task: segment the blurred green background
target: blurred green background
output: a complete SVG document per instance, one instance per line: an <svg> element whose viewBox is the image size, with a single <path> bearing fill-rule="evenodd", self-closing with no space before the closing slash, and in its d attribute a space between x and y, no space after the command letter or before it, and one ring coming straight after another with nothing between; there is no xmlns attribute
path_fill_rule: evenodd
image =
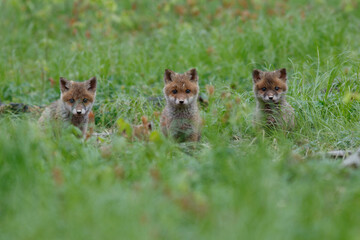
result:
<svg viewBox="0 0 360 240"><path fill-rule="evenodd" d="M97 132L117 130L116 121L120 118L131 124L139 123L141 115L146 115L155 125L150 142L130 141L117 134L98 139L94 137L85 142L75 137L72 127L59 134L41 130L37 125L38 114L16 114L9 112L0 114L0 239L291 239L358 239L360 234L360 171L342 168L340 160L328 159L324 153L336 149L354 150L359 147L359 112L360 2L356 0L274 1L244 0L98 1L39 1L1 0L0 5L0 101L6 104L12 102L44 106L59 98L58 77L82 81L96 75L99 81L95 109ZM178 144L164 138L159 131L159 114L162 108L148 99L162 95L164 68L184 72L195 66L199 72L201 93L210 103L200 111L205 121L202 140L195 149L185 144ZM296 110L296 128L291 132L276 131L271 133L257 132L252 125L252 116L255 106L252 90L252 69L272 70L284 67L288 70L288 101ZM206 85L213 85L216 91L211 95L206 90Z"/></svg>

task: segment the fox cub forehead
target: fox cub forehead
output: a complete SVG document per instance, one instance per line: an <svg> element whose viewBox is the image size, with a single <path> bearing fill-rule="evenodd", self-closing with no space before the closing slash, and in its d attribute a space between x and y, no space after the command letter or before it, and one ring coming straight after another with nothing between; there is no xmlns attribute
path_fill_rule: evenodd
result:
<svg viewBox="0 0 360 240"><path fill-rule="evenodd" d="M170 91L173 89L175 89L179 91L185 91L188 89L192 91L193 92L197 92L198 86L198 76L197 72L195 68L194 68L184 73L177 73L171 70L167 69L166 68L164 76L165 88L166 90Z"/></svg>
<svg viewBox="0 0 360 240"><path fill-rule="evenodd" d="M97 82L95 77L83 82L78 82L66 80L66 79L61 77L60 80L60 89L62 94L62 98L65 102L66 101L70 99L76 99L74 100L86 98L90 102L94 101L96 90Z"/></svg>
<svg viewBox="0 0 360 240"><path fill-rule="evenodd" d="M195 68L193 68L188 71L184 73L177 73L171 70L167 69L165 71L164 78L165 84L169 84L174 82L181 83L189 83L187 82L196 83L197 85L198 80L198 76L197 72Z"/></svg>
<svg viewBox="0 0 360 240"><path fill-rule="evenodd" d="M285 68L274 71L268 72L267 72L255 69L253 72L253 83L256 88L259 89L266 87L266 88L279 87L284 91L286 90L287 86L286 82L287 80L287 75L286 70Z"/></svg>

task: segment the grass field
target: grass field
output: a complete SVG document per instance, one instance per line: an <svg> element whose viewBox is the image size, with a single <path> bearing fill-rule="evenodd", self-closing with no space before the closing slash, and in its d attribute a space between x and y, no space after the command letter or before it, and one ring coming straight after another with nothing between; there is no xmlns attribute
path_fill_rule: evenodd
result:
<svg viewBox="0 0 360 240"><path fill-rule="evenodd" d="M58 80L60 76L81 81L96 75L99 81L95 107L97 132L117 129L116 120L121 119L130 124L138 124L142 115L148 116L155 126L149 142L130 141L118 134L98 139L94 136L85 142L77 137L71 127L58 135L40 129L37 124L38 114L1 114L0 122L0 239L360 239L360 171L341 167L341 160L328 159L324 153L336 149L356 150L360 144L360 43L359 39L360 2L356 0L300 1L223 0L122 1L104 0L50 1L2 0L0 5L0 101L7 103L14 102L44 106L59 98ZM176 143L163 137L158 126L161 107L148 100L162 95L164 68L184 72L196 66L200 79L201 94L209 100L209 105L200 109L205 122L201 141L196 147ZM287 67L289 88L288 100L296 112L296 127L290 132L276 131L265 134L252 127L252 115L255 107L251 75L253 68L272 70ZM215 92L211 96L206 90L206 85L215 86Z"/></svg>

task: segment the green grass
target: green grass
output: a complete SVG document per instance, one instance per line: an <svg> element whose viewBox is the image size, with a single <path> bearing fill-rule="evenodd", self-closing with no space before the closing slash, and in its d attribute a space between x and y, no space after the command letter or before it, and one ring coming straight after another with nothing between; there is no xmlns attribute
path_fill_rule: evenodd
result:
<svg viewBox="0 0 360 240"><path fill-rule="evenodd" d="M357 150L360 140L359 105L360 81L359 2L355 0L329 1L234 1L177 0L169 1L105 1L34 1L8 0L0 2L0 99L3 103L18 102L35 105L46 105L59 98L58 80L60 76L75 80L85 80L97 75L99 82L95 107L97 132L116 128L116 120L121 118L129 123L138 124L142 115L147 115L154 124L155 132L151 142L128 141L117 133L99 140L94 137L85 142L76 137L70 127L58 135L39 129L36 114L4 114L0 116L0 239L305 239L357 239L360 234L360 171L342 168L340 160L328 159L324 153L336 149ZM209 106L200 110L205 122L200 143L194 148L165 139L161 134L157 114L162 110L147 98L162 95L164 68L183 72L196 66L200 77L201 94L209 98ZM252 126L252 116L255 105L252 89L251 71L255 68L272 70L286 67L289 75L288 100L296 112L296 128L290 132L258 133ZM205 85L215 85L215 95L207 96ZM51 85L49 78L55 79L55 86Z"/></svg>

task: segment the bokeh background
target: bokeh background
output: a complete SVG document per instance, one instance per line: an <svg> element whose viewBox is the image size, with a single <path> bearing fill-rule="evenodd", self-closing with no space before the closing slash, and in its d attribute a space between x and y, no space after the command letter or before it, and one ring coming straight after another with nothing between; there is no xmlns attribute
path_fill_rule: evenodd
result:
<svg viewBox="0 0 360 240"><path fill-rule="evenodd" d="M340 159L331 159L324 154L332 149L355 150L360 146L359 110L360 2L356 0L277 0L205 0L135 1L93 0L59 1L1 0L0 5L0 101L5 105L11 102L43 107L59 98L59 77L80 81L96 76L99 82L95 107L96 133L115 132L111 136L93 137L85 142L76 137L76 129L68 128L61 135L39 129L37 123L38 113L17 113L2 110L0 117L0 239L9 239L250 239L358 239L360 215L360 172L342 167ZM163 76L166 67L180 73L193 67L198 69L202 97L209 103L200 109L204 121L203 138L195 149L164 138L159 130L159 116L164 102L162 98ZM273 70L285 67L288 72L288 101L295 108L297 123L293 131L258 132L252 125L252 115L255 108L251 75L252 69ZM154 129L149 142L129 140L118 134L119 123L138 124L144 114L154 123Z"/></svg>

